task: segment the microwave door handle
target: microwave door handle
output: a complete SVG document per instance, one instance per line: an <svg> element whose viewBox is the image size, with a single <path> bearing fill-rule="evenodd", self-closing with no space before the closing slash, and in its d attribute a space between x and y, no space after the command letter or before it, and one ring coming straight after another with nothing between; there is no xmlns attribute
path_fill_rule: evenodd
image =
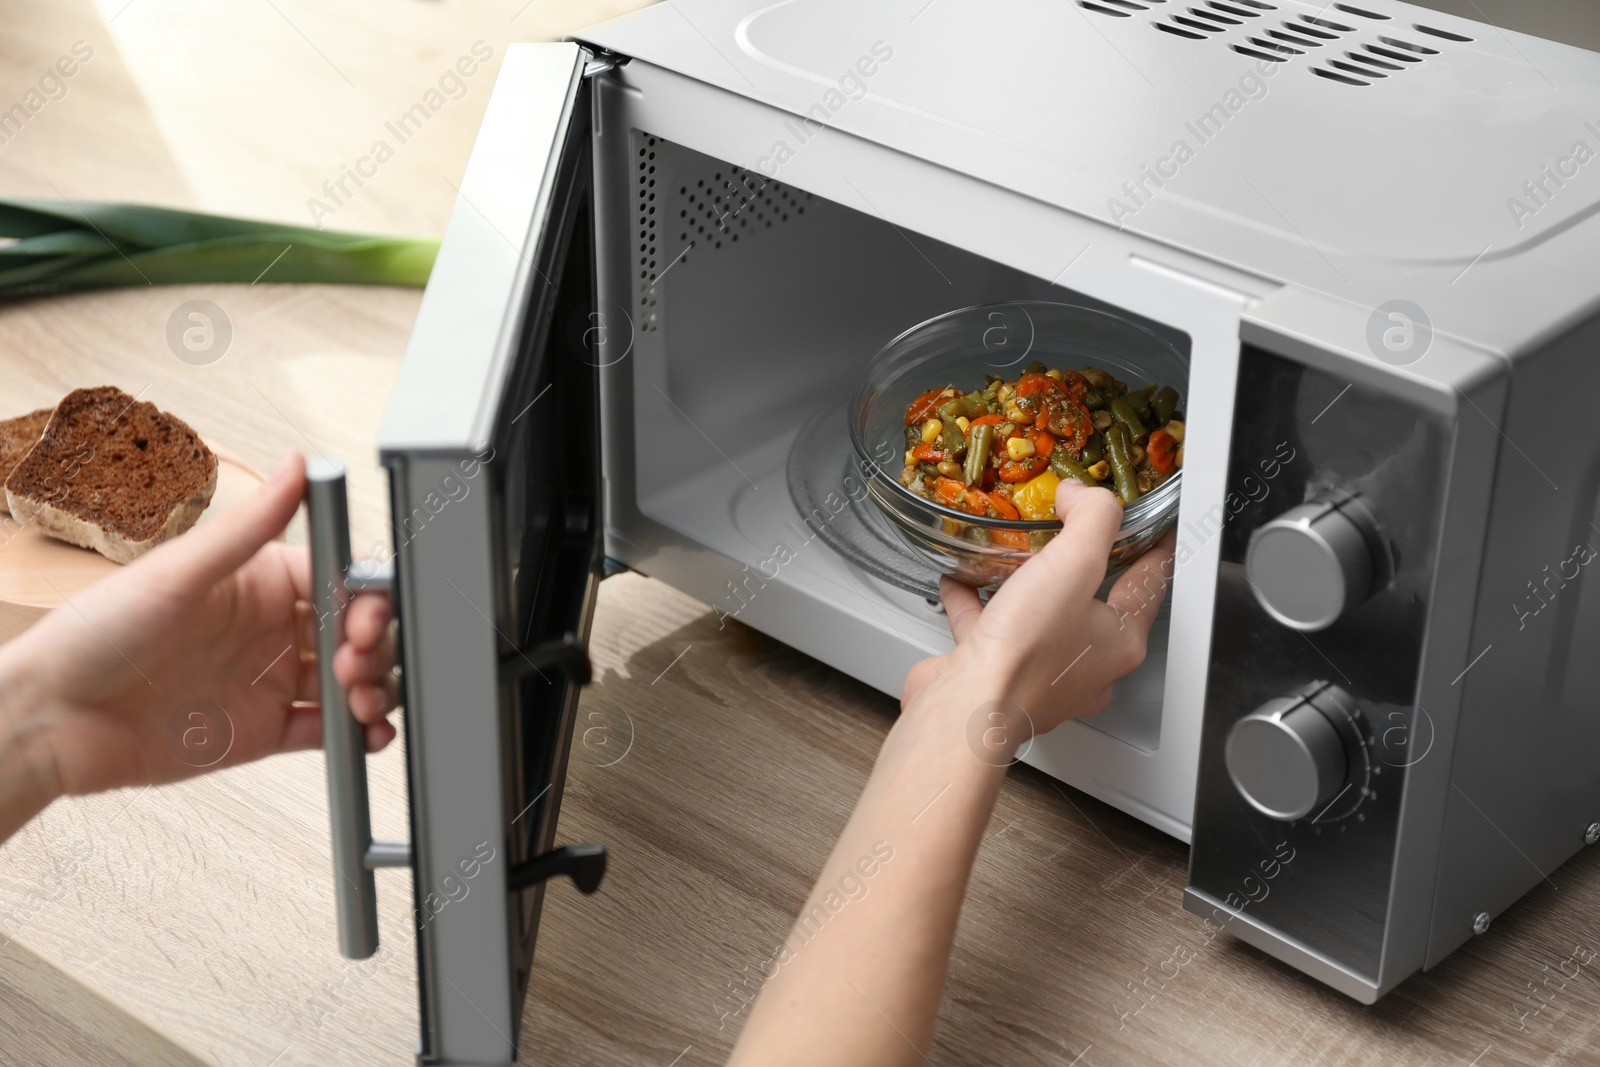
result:
<svg viewBox="0 0 1600 1067"><path fill-rule="evenodd" d="M316 620L317 682L323 728L340 953L348 959L364 959L373 955L379 945L374 869L381 866L411 866L410 843L372 840L363 725L351 715L345 690L334 675L333 660L344 634L345 612L351 596L362 590L388 588L388 577L370 566L356 572L351 566L346 477L342 462L321 456L307 462L307 504L312 566L312 606Z"/></svg>

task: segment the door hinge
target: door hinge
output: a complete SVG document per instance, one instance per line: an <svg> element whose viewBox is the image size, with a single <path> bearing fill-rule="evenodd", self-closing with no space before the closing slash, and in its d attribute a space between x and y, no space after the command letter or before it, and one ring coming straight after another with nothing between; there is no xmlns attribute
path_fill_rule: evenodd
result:
<svg viewBox="0 0 1600 1067"><path fill-rule="evenodd" d="M604 50L595 52L585 66L583 73L585 78L607 73L627 63L630 57L624 56Z"/></svg>

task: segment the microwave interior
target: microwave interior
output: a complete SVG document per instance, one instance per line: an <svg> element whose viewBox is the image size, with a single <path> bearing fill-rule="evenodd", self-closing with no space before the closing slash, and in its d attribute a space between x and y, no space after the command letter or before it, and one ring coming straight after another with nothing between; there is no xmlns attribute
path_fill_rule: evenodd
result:
<svg viewBox="0 0 1600 1067"><path fill-rule="evenodd" d="M1184 331L895 225L876 214L824 198L636 128L627 130L628 181L609 182L600 170L601 312L595 359L602 365L602 418L607 424L607 554L707 601L717 611L764 630L896 696L910 663L950 647L933 567L912 560L865 493L850 493L852 450L846 419L851 392L868 359L898 334L938 314L977 305L1031 299L1077 304L1121 315L1170 341L1188 363L1192 341ZM1161 747L1168 604L1163 605L1144 665L1119 684L1111 708L1034 745L1070 744L1072 730L1092 730L1147 756ZM877 632L875 641L830 643L839 611L854 615ZM1156 818L1129 802L1127 809L1186 839L1188 818ZM1169 383L1187 398L1187 381Z"/></svg>

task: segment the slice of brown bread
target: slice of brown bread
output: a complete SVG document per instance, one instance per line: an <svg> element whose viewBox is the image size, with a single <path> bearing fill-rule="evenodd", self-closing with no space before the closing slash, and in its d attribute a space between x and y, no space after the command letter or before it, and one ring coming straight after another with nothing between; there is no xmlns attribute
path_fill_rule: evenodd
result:
<svg viewBox="0 0 1600 1067"><path fill-rule="evenodd" d="M194 430L181 420L112 386L77 390L67 395L53 412L38 442L6 479L5 492L14 517L48 535L94 550L123 564L192 527L211 499L217 483L217 459Z"/></svg>
<svg viewBox="0 0 1600 1067"><path fill-rule="evenodd" d="M4 483L11 473L39 440L54 409L45 408L15 418L0 420L0 484ZM0 514L8 514L8 506L3 493L0 493Z"/></svg>

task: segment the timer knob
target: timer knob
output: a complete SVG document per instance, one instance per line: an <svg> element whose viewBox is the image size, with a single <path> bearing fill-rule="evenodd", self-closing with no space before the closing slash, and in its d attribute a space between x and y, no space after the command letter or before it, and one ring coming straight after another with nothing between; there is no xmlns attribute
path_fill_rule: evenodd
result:
<svg viewBox="0 0 1600 1067"><path fill-rule="evenodd" d="M1376 557L1381 542L1374 522L1354 496L1339 500L1323 498L1292 508L1259 528L1252 536L1246 559L1246 574L1258 604L1278 622L1299 631L1319 631L1332 625L1341 615L1365 601L1375 590L1382 563Z"/></svg>
<svg viewBox="0 0 1600 1067"><path fill-rule="evenodd" d="M1226 764L1235 787L1255 809L1272 818L1291 821L1317 813L1336 798L1347 780L1348 764L1344 742L1335 724L1304 695L1271 700L1234 724L1225 745Z"/></svg>

